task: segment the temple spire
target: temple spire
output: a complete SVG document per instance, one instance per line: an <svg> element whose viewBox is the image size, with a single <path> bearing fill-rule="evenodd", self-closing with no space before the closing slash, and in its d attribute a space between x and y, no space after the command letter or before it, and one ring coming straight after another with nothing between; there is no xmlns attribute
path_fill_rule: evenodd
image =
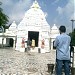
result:
<svg viewBox="0 0 75 75"><path fill-rule="evenodd" d="M36 2L37 0L34 1Z"/></svg>
<svg viewBox="0 0 75 75"><path fill-rule="evenodd" d="M39 5L37 1L38 0L36 0L32 3L34 4L30 7L33 8L37 8L37 9L41 7Z"/></svg>
<svg viewBox="0 0 75 75"><path fill-rule="evenodd" d="M34 1L37 2L37 0Z"/></svg>

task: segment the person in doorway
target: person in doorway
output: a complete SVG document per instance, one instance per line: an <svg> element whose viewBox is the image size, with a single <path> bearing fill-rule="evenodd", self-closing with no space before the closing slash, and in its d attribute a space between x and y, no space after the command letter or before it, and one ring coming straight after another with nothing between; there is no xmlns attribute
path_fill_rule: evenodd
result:
<svg viewBox="0 0 75 75"><path fill-rule="evenodd" d="M31 43L30 38L28 38L27 43L27 49L29 52L31 45Z"/></svg>
<svg viewBox="0 0 75 75"><path fill-rule="evenodd" d="M69 48L71 40L70 35L69 37L66 33L65 34L66 30L65 26L60 26L59 31L60 31L60 35L56 37L54 44L54 47L56 47L56 75L62 75L62 68L64 64L64 67L65 75L70 75L70 49Z"/></svg>

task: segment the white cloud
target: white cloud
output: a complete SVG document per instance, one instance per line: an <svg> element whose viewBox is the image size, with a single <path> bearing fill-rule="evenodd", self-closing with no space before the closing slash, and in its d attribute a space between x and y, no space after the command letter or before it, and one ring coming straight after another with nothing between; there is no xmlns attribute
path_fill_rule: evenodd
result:
<svg viewBox="0 0 75 75"><path fill-rule="evenodd" d="M13 7L13 8L10 14L9 14L9 16L12 20L16 20L17 21L21 20L23 18L25 11L28 9L29 3L30 1L27 0L27 1L26 0L23 2L22 1L17 2ZM25 3L24 2L25 2Z"/></svg>
<svg viewBox="0 0 75 75"><path fill-rule="evenodd" d="M71 17L71 19L74 19L75 21L75 0L74 1L74 12Z"/></svg>
<svg viewBox="0 0 75 75"><path fill-rule="evenodd" d="M71 27L71 21L69 20L74 19L75 19L75 14L74 9L75 11L74 5L75 1L74 3L75 0L68 0L68 3L63 7L58 6L58 8L56 10L58 13L57 17L54 19L54 22L61 25L61 24L66 25L67 29L67 32L70 32L72 30Z"/></svg>
<svg viewBox="0 0 75 75"><path fill-rule="evenodd" d="M5 13L8 15L10 24L13 20L14 20L19 23L23 17L26 10L28 10L31 4L32 4L32 0L18 0L14 2L14 0L5 0L7 1L3 0L1 2L3 3L2 8L3 8Z"/></svg>
<svg viewBox="0 0 75 75"><path fill-rule="evenodd" d="M5 0L7 1L3 0L0 0L0 2L1 2L6 5L11 5L12 3L13 5L12 0Z"/></svg>
<svg viewBox="0 0 75 75"><path fill-rule="evenodd" d="M66 6L65 5L62 9L62 7L59 7L55 10L59 12L57 13L62 16L61 17L63 16L63 13L65 17L65 14L67 18L71 19L71 17L74 13L74 0L69 0L69 1Z"/></svg>
<svg viewBox="0 0 75 75"><path fill-rule="evenodd" d="M59 7L55 10L58 11L59 14L62 14L63 12L62 8L60 7Z"/></svg>
<svg viewBox="0 0 75 75"><path fill-rule="evenodd" d="M72 13L71 19L74 19L75 21L75 11L73 15Z"/></svg>

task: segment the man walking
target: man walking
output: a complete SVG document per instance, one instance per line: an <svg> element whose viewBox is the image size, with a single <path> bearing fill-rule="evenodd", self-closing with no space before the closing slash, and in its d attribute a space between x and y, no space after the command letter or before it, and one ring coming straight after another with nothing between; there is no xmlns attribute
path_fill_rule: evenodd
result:
<svg viewBox="0 0 75 75"><path fill-rule="evenodd" d="M30 51L31 42L29 37L28 39L27 42L27 50Z"/></svg>
<svg viewBox="0 0 75 75"><path fill-rule="evenodd" d="M70 62L70 49L69 48L71 39L70 36L69 37L66 33L65 34L66 30L65 26L60 26L59 31L60 31L60 35L56 37L54 44L54 47L56 47L56 75L62 75L62 68L64 64L64 67L65 75L70 75L70 64L69 66Z"/></svg>

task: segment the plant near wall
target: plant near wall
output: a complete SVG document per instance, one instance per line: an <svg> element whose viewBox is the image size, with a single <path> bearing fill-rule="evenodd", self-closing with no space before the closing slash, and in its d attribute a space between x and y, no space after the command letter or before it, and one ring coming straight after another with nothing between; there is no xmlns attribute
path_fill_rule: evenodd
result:
<svg viewBox="0 0 75 75"><path fill-rule="evenodd" d="M71 38L71 43L74 47L75 45L75 28L72 33L69 33L69 34Z"/></svg>

